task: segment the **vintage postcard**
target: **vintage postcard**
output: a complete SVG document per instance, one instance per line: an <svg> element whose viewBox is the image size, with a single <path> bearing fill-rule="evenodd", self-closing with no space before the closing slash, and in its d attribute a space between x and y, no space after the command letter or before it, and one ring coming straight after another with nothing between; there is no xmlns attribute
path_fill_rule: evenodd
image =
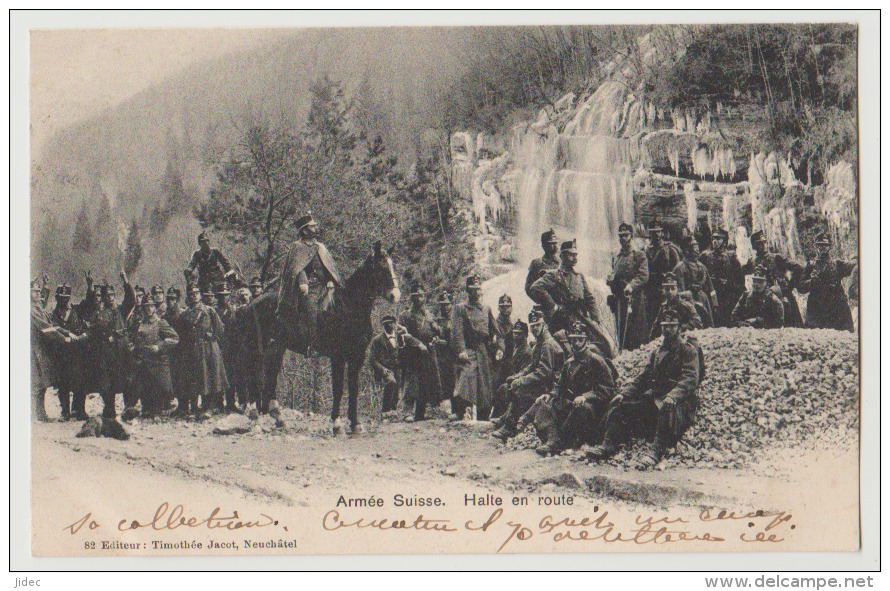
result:
<svg viewBox="0 0 890 591"><path fill-rule="evenodd" d="M233 28L30 28L30 553L35 557L129 557L428 554L860 552L862 539L861 474L877 467L862 463L863 399L879 395L862 387L860 328L879 316L861 283L860 21L805 19L800 22L583 24Z"/></svg>

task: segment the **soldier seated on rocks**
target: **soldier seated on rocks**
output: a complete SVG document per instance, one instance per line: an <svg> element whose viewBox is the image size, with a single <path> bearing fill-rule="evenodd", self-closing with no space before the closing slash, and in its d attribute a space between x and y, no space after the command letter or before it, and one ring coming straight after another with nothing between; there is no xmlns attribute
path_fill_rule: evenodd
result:
<svg viewBox="0 0 890 591"><path fill-rule="evenodd" d="M563 349L551 335L539 310L534 309L529 315L529 326L536 339L531 362L518 374L509 377L501 393L508 401L507 409L502 417L494 421L501 427L491 435L497 439L504 441L518 434L518 421L541 395L551 391L556 381L557 376L563 365L564 359Z"/></svg>
<svg viewBox="0 0 890 591"><path fill-rule="evenodd" d="M400 351L405 347L405 329L397 324L397 318L393 315L387 315L382 318L383 331L373 338L369 346L368 359L376 384L383 389L382 410L383 414L396 410L399 398Z"/></svg>
<svg viewBox="0 0 890 591"><path fill-rule="evenodd" d="M603 443L586 452L588 460L599 461L612 457L621 445L636 437L654 440L654 444L636 467L644 470L657 465L667 451L677 444L694 420L698 405L697 388L703 375L703 361L699 349L685 338L680 329L680 318L670 309L661 314L662 343L651 353L647 367L618 395L611 400L605 418Z"/></svg>
<svg viewBox="0 0 890 591"><path fill-rule="evenodd" d="M680 295L676 278L673 273L665 273L662 283L662 303L652 326L649 340L651 341L661 336L662 322L667 312L672 312L679 322L680 328L683 332L702 328L702 323L698 313L687 291Z"/></svg>
<svg viewBox="0 0 890 591"><path fill-rule="evenodd" d="M577 321L569 336L572 349L572 356L563 367L558 381L553 391L538 398L534 405L521 418L517 428L521 432L527 424L534 424L542 444L535 450L539 455L546 456L583 444L593 444L602 440L602 420L609 403L615 395L615 381L618 374L595 347L591 346L583 324Z"/></svg>
<svg viewBox="0 0 890 591"><path fill-rule="evenodd" d="M517 320L512 327L512 338L513 342L512 353L509 359L504 361L507 363L505 373L507 377L518 375L532 361L532 347L528 340L529 334L529 326L521 320ZM495 395L492 411L492 416L498 418L502 417L507 409L509 402L508 389L501 385Z"/></svg>
<svg viewBox="0 0 890 591"><path fill-rule="evenodd" d="M784 324L784 306L779 297L768 288L766 270L761 266L757 266L752 276L752 289L744 293L734 307L731 318L732 327L746 327L770 329L775 328L782 328Z"/></svg>

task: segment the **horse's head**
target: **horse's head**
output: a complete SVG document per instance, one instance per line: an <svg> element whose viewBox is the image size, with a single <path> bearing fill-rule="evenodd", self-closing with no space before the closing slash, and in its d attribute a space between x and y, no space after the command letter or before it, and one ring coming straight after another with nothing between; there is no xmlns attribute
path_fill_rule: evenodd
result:
<svg viewBox="0 0 890 591"><path fill-rule="evenodd" d="M377 294L385 297L392 303L396 303L400 300L401 294L391 257L383 247L381 241L377 241L374 245L371 254L366 260L363 266L365 267L369 274L371 282Z"/></svg>

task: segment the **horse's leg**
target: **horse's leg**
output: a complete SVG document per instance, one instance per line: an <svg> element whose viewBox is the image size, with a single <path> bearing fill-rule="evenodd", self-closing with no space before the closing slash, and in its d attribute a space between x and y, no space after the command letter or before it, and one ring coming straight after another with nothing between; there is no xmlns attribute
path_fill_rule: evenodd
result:
<svg viewBox="0 0 890 591"><path fill-rule="evenodd" d="M345 362L340 358L331 358L331 377L333 398L332 405L331 417L334 434L339 433L339 426L338 422L340 410L340 406L344 389Z"/></svg>
<svg viewBox="0 0 890 591"><path fill-rule="evenodd" d="M348 417L352 432L356 433L361 431L361 427L358 421L357 404L358 404L360 371L362 367L362 360L354 360L348 363L348 387L349 391L348 408Z"/></svg>

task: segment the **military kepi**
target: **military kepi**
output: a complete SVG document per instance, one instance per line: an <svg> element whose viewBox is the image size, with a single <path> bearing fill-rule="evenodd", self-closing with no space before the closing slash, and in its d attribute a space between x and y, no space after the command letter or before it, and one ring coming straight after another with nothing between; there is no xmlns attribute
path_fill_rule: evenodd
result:
<svg viewBox="0 0 890 591"><path fill-rule="evenodd" d="M466 280L466 290L481 290L481 281L477 275L469 275Z"/></svg>
<svg viewBox="0 0 890 591"><path fill-rule="evenodd" d="M672 286L677 287L677 282L675 274L673 272L669 272L664 274L663 280L661 286Z"/></svg>
<svg viewBox="0 0 890 591"><path fill-rule="evenodd" d="M555 231L551 228L541 234L541 240L542 244L552 244L557 242Z"/></svg>
<svg viewBox="0 0 890 591"><path fill-rule="evenodd" d="M633 234L633 226L625 222L620 224L618 228L618 234L621 235Z"/></svg>
<svg viewBox="0 0 890 591"><path fill-rule="evenodd" d="M310 210L306 214L297 219L295 223L295 228L297 232L308 226L318 226L314 219Z"/></svg>
<svg viewBox="0 0 890 591"><path fill-rule="evenodd" d="M577 254L578 250L577 249L576 239L575 241L574 239L569 241L565 241L561 244L560 251L563 252L571 252Z"/></svg>

